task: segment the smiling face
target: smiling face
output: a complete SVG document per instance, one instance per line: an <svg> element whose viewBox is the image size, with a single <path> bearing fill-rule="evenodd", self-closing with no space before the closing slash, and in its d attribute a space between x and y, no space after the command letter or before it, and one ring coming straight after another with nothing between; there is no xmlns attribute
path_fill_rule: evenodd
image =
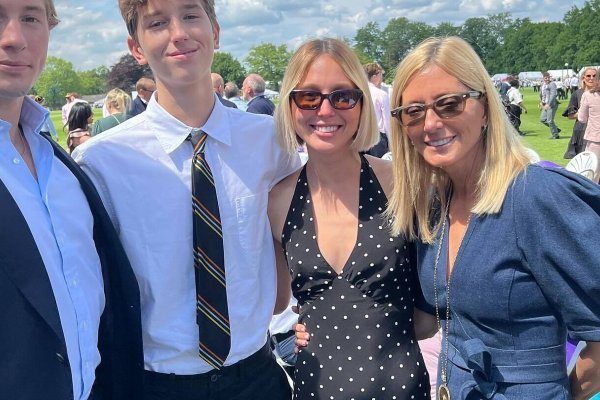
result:
<svg viewBox="0 0 600 400"><path fill-rule="evenodd" d="M44 67L47 53L50 29L44 0L0 0L0 98L8 99L22 97L27 94L38 78Z"/></svg>
<svg viewBox="0 0 600 400"><path fill-rule="evenodd" d="M200 0L149 0L145 6L140 7L137 31L137 41L130 37L127 42L133 55L140 64L148 64L154 73L157 83L170 88L184 87L188 88L198 82L210 78L210 70L213 58L214 49L219 48L219 27L217 23L212 24L203 8Z"/></svg>
<svg viewBox="0 0 600 400"><path fill-rule="evenodd" d="M482 135L482 129L487 123L485 112L485 100L469 98L465 104L464 111L458 115L450 118L440 118L432 108L427 109L425 118L422 122L412 126L405 127L404 130L416 149L423 157L426 162L434 167L443 168L452 177L482 165L484 160L484 153ZM442 96L450 94L463 93L472 90L436 65L432 65L416 73L411 79L402 94L402 107L413 103L430 104Z"/></svg>
<svg viewBox="0 0 600 400"><path fill-rule="evenodd" d="M324 99L317 110L300 110L295 103L291 100L292 114L296 133L306 144L309 151L323 151L327 152L342 149L348 150L358 129L362 106L362 100L353 109L345 110L338 110L333 108L329 100ZM346 75L338 63L330 55L324 54L315 59L309 68L303 80L296 86L296 90L315 90L326 94L336 90L357 88L354 84Z"/></svg>

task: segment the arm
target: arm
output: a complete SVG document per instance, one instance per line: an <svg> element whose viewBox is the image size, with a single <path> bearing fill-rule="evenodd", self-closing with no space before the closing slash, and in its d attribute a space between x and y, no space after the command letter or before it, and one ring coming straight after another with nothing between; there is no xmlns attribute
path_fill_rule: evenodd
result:
<svg viewBox="0 0 600 400"><path fill-rule="evenodd" d="M278 241L274 239L274 244L277 279L277 293L274 314L279 314L287 309L291 296L291 279L284 253L283 252L282 244Z"/></svg>
<svg viewBox="0 0 600 400"><path fill-rule="evenodd" d="M582 351L570 376L571 394L574 400L584 400L589 398L600 391L600 342L588 342L586 347Z"/></svg>
<svg viewBox="0 0 600 400"><path fill-rule="evenodd" d="M584 93L581 98L581 101L580 106L578 110L577 117L578 120L583 123L587 123L588 117L589 106L588 103L588 98L587 93Z"/></svg>

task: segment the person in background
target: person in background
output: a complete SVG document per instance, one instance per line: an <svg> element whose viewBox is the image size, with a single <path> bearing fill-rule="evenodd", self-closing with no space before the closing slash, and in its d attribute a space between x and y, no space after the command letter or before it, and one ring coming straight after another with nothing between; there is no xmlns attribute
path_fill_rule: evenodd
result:
<svg viewBox="0 0 600 400"><path fill-rule="evenodd" d="M562 169L531 165L526 150L510 126L501 102L479 57L467 42L457 36L424 40L400 62L393 84L391 151L404 157L394 157L394 183L388 210L392 223L392 232L417 239L419 277L429 311L435 315L442 330L442 349L439 362L438 394L440 399L459 399L517 400L538 398L551 399L586 399L600 389L600 250L600 187L586 178ZM588 341L571 375L567 376L565 351L567 334L571 339Z"/></svg>
<svg viewBox="0 0 600 400"><path fill-rule="evenodd" d="M586 128L586 124L578 120L578 111L580 107L582 94L594 87L597 79L597 69L590 67L584 70L581 79L581 84L579 89L575 89L572 93L569 104L565 112L568 118L575 120L573 128L573 132L564 156L565 159L570 159L585 150L585 143L584 136Z"/></svg>
<svg viewBox="0 0 600 400"><path fill-rule="evenodd" d="M245 112L247 108L247 104L240 96L240 91L238 87L235 82L231 81L225 84L224 91L224 97L232 102L236 104L237 108Z"/></svg>
<svg viewBox="0 0 600 400"><path fill-rule="evenodd" d="M560 138L559 134L561 130L555 125L554 118L558 107L557 92L557 88L549 73L546 70L543 74L543 83L540 90L541 112L539 121L550 128L551 135L550 139L558 139Z"/></svg>
<svg viewBox="0 0 600 400"><path fill-rule="evenodd" d="M71 108L75 103L80 102L84 102L86 101L81 99L78 93L74 92L70 92L65 95L66 102L63 106L61 112L61 118L63 125L63 127L67 123Z"/></svg>
<svg viewBox="0 0 600 400"><path fill-rule="evenodd" d="M581 97L581 103L577 114L577 118L579 122L586 124L584 136L584 140L586 141L585 150L594 153L600 162L600 88L598 76L598 71L596 71L596 77L589 90L584 92ZM594 180L599 183L600 173L600 168L596 172ZM592 73L587 74L592 76Z"/></svg>
<svg viewBox="0 0 600 400"><path fill-rule="evenodd" d="M218 99L221 103L227 107L233 108L237 108L237 105L233 102L227 99L223 98L224 90L224 81L221 75L217 73L211 73L211 78L213 86L213 89Z"/></svg>
<svg viewBox="0 0 600 400"><path fill-rule="evenodd" d="M299 158L285 154L276 143L273 119L222 106L212 88L211 68L220 33L213 0L119 0L119 7L129 34L127 45L137 63L150 66L158 87L145 112L76 148L73 156L90 177L109 206L109 212L121 238L140 284L144 341L144 400L216 399L239 400L290 400L291 390L286 375L273 356L267 334L272 315L282 311L289 302L289 290L277 290L277 276L288 271L277 272L267 213L268 192L273 185L299 167Z"/></svg>
<svg viewBox="0 0 600 400"><path fill-rule="evenodd" d="M266 84L263 78L259 75L254 73L247 76L243 83L242 90L244 100L247 102L247 112L259 114L273 115L275 108L274 103L269 99L265 97Z"/></svg>
<svg viewBox="0 0 600 400"><path fill-rule="evenodd" d="M109 113L109 115L98 120L94 124L90 135L95 136L120 124L128 118L127 111L129 109L131 102L131 97L124 91L118 88L116 88L109 91L105 99L105 105Z"/></svg>
<svg viewBox="0 0 600 400"><path fill-rule="evenodd" d="M89 128L93 120L93 112L91 107L88 103L80 102L73 105L70 112L66 127L68 129L67 138L67 145L70 153L72 153L75 148L87 140L91 138L90 130Z"/></svg>
<svg viewBox="0 0 600 400"><path fill-rule="evenodd" d="M53 124L51 120L49 119L44 122L44 126L40 129L40 133L42 134L46 134L51 136L56 140L58 140L58 136ZM48 108L44 106L45 101L43 97L39 95L29 95L29 97L35 101L37 103L46 109Z"/></svg>
<svg viewBox="0 0 600 400"><path fill-rule="evenodd" d="M146 77L142 77L137 81L135 86L137 94L136 98L132 101L127 113L127 117L130 118L144 112L150 99L152 95L156 90L156 85L153 79Z"/></svg>
<svg viewBox="0 0 600 400"><path fill-rule="evenodd" d="M523 97L519 89L519 82L517 79L513 79L509 82L510 88L507 93L507 96L509 104L508 110L511 123L519 135L524 136L525 134L520 129L521 121L520 117L522 112L527 113L527 109L523 102Z"/></svg>
<svg viewBox="0 0 600 400"><path fill-rule="evenodd" d="M49 112L27 96L44 68L51 29L59 23L53 0L0 0L0 151L2 158L0 165L0 296L0 398L8 400L59 399L84 400L92 399L141 400L143 363L139 290L133 272L108 216L91 182L64 149L41 130L50 118Z"/></svg>
<svg viewBox="0 0 600 400"><path fill-rule="evenodd" d="M378 127L380 134L380 140L375 146L367 151L367 153L376 157L380 157L388 152L388 136L390 125L390 105L389 96L387 92L381 88L384 72L382 67L376 63L370 63L363 66L368 79L370 96L373 103Z"/></svg>
<svg viewBox="0 0 600 400"><path fill-rule="evenodd" d="M390 220L383 214L392 182L392 164L387 160L361 154L380 139L371 99L367 96L368 82L362 66L351 48L341 40L325 38L311 40L301 45L291 58L281 85L281 102L276 112L278 140L289 154L295 154L299 145L305 143L309 156L304 167L278 183L269 194L269 219L279 258L289 269L292 279L291 288L300 305L300 322L311 334L309 346L298 353L295 373L294 398L298 400L321 398L404 400L429 398L429 379L417 342L417 336L435 334L435 322L432 316L419 311L421 293L417 277L413 243L408 242L403 235L390 235L388 228Z"/></svg>

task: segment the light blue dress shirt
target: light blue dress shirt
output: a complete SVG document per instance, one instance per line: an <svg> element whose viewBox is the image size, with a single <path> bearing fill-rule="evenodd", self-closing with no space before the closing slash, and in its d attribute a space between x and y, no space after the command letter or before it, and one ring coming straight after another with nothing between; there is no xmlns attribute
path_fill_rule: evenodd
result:
<svg viewBox="0 0 600 400"><path fill-rule="evenodd" d="M92 236L93 218L86 199L77 180L64 164L55 157L50 143L38 133L49 117L49 112L26 96L19 121L31 150L38 177L36 182L23 159L11 142L9 134L10 124L0 119L0 178L18 205L29 227L45 265L54 294L64 335L73 382L74 399L88 399L95 377L95 369L101 360L97 347L99 320L104 307L104 292L99 259Z"/></svg>

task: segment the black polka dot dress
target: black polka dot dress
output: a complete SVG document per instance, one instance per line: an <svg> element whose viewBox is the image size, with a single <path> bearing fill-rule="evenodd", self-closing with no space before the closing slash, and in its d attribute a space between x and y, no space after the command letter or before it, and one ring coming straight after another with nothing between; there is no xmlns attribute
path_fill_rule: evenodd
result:
<svg viewBox="0 0 600 400"><path fill-rule="evenodd" d="M367 160L361 156L358 234L357 243L339 276L320 254L315 234L313 211L305 168L301 171L282 235L282 241L292 276L292 289L301 306L300 322L306 325L311 337L309 346L299 352L295 373L294 398L298 400L311 399L344 400L429 399L429 379L413 330L413 304L419 290L415 266L412 261L412 248L402 238L389 236L388 222L382 216L387 200Z"/></svg>

